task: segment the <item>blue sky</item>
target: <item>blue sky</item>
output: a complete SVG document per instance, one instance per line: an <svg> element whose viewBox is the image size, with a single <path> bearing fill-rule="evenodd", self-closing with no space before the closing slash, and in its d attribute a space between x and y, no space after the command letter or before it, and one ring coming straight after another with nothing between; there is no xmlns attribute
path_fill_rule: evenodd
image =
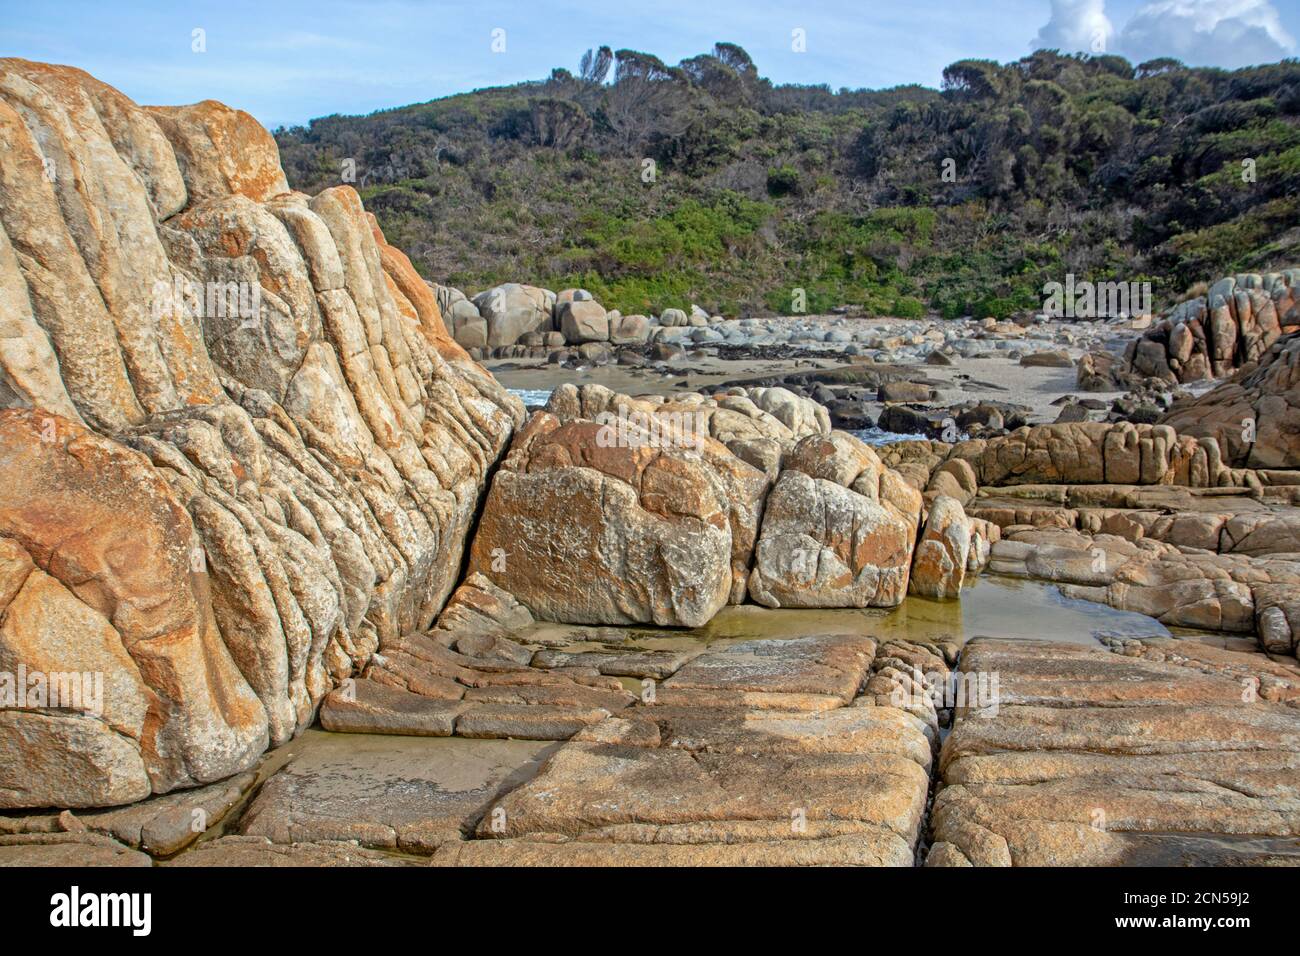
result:
<svg viewBox="0 0 1300 956"><path fill-rule="evenodd" d="M575 69L584 49L601 44L653 52L669 63L709 50L716 40L734 41L749 50L761 73L777 82L828 83L832 88L889 86L913 82L938 86L944 65L965 57L1016 60L1044 39L1048 45L1088 49L1094 42L1137 61L1167 52L1194 63L1231 67L1296 55L1300 24L1298 0L841 0L779 4L753 0L570 0L556 3L509 0L451 3L433 0L0 0L0 54L80 66L143 104L177 104L212 98L249 111L269 127L327 114L367 112L482 87L546 77L555 65ZM792 52L791 31L805 30L807 52ZM505 52L492 52L493 30L504 29ZM206 51L193 51L193 30L205 30Z"/></svg>

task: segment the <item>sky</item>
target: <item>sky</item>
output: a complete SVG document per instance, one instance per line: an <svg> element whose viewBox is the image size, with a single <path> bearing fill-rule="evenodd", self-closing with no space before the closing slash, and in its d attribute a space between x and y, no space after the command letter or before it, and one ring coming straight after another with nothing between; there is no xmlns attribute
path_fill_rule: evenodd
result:
<svg viewBox="0 0 1300 956"><path fill-rule="evenodd" d="M761 74L779 83L827 83L831 88L877 88L909 83L939 86L944 66L961 58L1015 60L1040 47L1121 54L1136 62L1167 54L1194 65L1237 67L1300 54L1300 0L812 0L782 4L753 0L478 0L472 3L405 0L0 0L0 54L81 67L142 104L173 105L211 98L245 110L271 128L334 113L364 113L489 86L546 78L557 65L575 71L584 50L601 44L653 53L670 64L708 50L719 40L737 43L749 52Z"/></svg>

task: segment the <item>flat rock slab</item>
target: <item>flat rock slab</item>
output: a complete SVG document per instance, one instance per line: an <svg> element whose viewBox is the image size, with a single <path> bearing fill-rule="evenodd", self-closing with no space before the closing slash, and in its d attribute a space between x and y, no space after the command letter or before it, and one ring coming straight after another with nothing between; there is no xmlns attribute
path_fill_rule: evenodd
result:
<svg viewBox="0 0 1300 956"><path fill-rule="evenodd" d="M168 866L194 867L383 867L423 865L425 861L362 847L354 843L338 842L279 844L262 837L231 835L205 843L163 865Z"/></svg>
<svg viewBox="0 0 1300 956"><path fill-rule="evenodd" d="M331 692L325 699L320 710L320 722L325 729L332 732L365 733L422 736L451 736L454 731L455 718L465 707L459 700L433 698L368 679L356 679Z"/></svg>
<svg viewBox="0 0 1300 956"><path fill-rule="evenodd" d="M170 856L196 840L218 823L240 802L256 782L256 774L250 771L207 786L151 798L118 808L101 811L30 814L0 818L0 834L11 833L77 834L82 831L107 836L129 847L143 850L155 856Z"/></svg>
<svg viewBox="0 0 1300 956"><path fill-rule="evenodd" d="M655 722L661 746L690 752L728 754L878 754L909 758L928 770L932 758L923 722L904 711L890 707L855 707L808 713L716 708L676 708L649 706L635 709L627 715L629 719Z"/></svg>
<svg viewBox="0 0 1300 956"><path fill-rule="evenodd" d="M482 817L473 840L445 846L432 862L447 865L911 865L928 796L932 749L924 720L888 706L849 706L869 679L877 642L853 634L753 640L699 653L659 686L655 695L582 729L548 758L538 775L497 800Z"/></svg>
<svg viewBox="0 0 1300 956"><path fill-rule="evenodd" d="M744 843L654 844L618 843L587 841L544 842L521 840L479 840L444 847L434 854L431 866L569 866L573 867L636 866L690 867L695 866L912 866L913 848L887 828L870 833L821 839L783 839Z"/></svg>
<svg viewBox="0 0 1300 956"><path fill-rule="evenodd" d="M660 679L670 677L688 662L702 653L702 649L672 650L613 651L609 652L591 651L574 652L546 649L537 652L533 658L533 666L546 668L567 667L590 667L605 675Z"/></svg>
<svg viewBox="0 0 1300 956"><path fill-rule="evenodd" d="M1234 704L1241 703L1245 684L1240 680L1168 663L1124 656L1096 647L1062 642L1036 641L1004 641L977 639L966 646L960 670L967 674L997 676L1000 703L1054 706L1135 706L1178 702Z"/></svg>
<svg viewBox="0 0 1300 956"><path fill-rule="evenodd" d="M433 634L408 634L388 642L361 679L351 681L329 694L321 709L321 723L326 729L338 732L542 740L562 740L636 701L617 679L591 667L558 661L554 669L540 669L508 660L472 657L444 647Z"/></svg>
<svg viewBox="0 0 1300 956"><path fill-rule="evenodd" d="M599 723L610 716L610 712L601 708L580 708L569 706L551 706L528 704L502 704L484 703L470 706L457 718L456 735L467 738L503 738L521 740L554 741L566 740L590 725Z"/></svg>
<svg viewBox="0 0 1300 956"><path fill-rule="evenodd" d="M31 833L0 836L0 867L152 867L152 859L146 854L130 848L104 835L85 832L72 833Z"/></svg>
<svg viewBox="0 0 1300 956"><path fill-rule="evenodd" d="M469 741L434 738L308 734L294 747L302 749L265 783L240 823L241 835L264 837L277 844L354 840L364 846L427 854L445 842L458 840L471 831L486 808L499 794L531 776L544 756L548 745L522 741Z"/></svg>
<svg viewBox="0 0 1300 956"><path fill-rule="evenodd" d="M107 833L129 846L136 847L156 856L168 856L180 851L222 820L244 797L256 782L256 773L245 773L209 786L152 798L139 804L100 813L81 815L77 819L91 830Z"/></svg>
<svg viewBox="0 0 1300 956"><path fill-rule="evenodd" d="M1105 642L1116 652L1127 656L1165 663L1177 664L1207 673L1212 673L1235 680L1243 689L1248 681L1256 682L1260 697L1273 701L1300 700L1300 667L1293 658L1262 653L1254 638L1236 641L1228 647L1229 639L1212 642L1198 639L1187 640L1172 638L1144 638L1139 640L1109 640Z"/></svg>
<svg viewBox="0 0 1300 956"><path fill-rule="evenodd" d="M788 827L795 816L809 820L850 819L886 826L910 845L919 825L928 787L927 771L911 758L887 754L806 753L793 760L789 754L687 752L682 750L571 742L550 758L542 775L500 800L479 827L479 836L519 836L534 833L556 833L574 836L589 828L632 823L667 825L705 821L784 821Z"/></svg>
<svg viewBox="0 0 1300 956"><path fill-rule="evenodd" d="M1003 693L999 706L961 711L939 759L942 782L932 813L933 844L926 865L1229 865L1300 864L1300 710L1250 694L1237 674L1065 644L977 640L962 659L962 671L996 670ZM1180 657L1177 641L1161 642L1162 654Z"/></svg>
<svg viewBox="0 0 1300 956"><path fill-rule="evenodd" d="M702 654L685 665L663 685L665 690L720 691L720 702L727 702L726 694L738 692L823 695L847 704L858 693L869 674L877 642L868 636L827 635L784 639L768 639L747 641Z"/></svg>

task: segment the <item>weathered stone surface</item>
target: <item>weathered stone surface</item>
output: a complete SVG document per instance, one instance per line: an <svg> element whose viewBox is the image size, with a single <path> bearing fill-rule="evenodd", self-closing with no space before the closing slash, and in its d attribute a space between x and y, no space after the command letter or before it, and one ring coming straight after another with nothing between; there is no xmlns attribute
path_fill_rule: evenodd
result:
<svg viewBox="0 0 1300 956"><path fill-rule="evenodd" d="M537 777L498 799L480 822L474 840L436 852L434 865L911 865L926 799L933 735L922 718L867 697L848 708L871 672L876 644L870 637L838 636L743 642L701 653L641 702L583 730L551 755ZM900 644L896 653L912 655Z"/></svg>
<svg viewBox="0 0 1300 956"><path fill-rule="evenodd" d="M189 106L173 107L149 107L148 111L173 148L191 205L225 198L233 194L243 196L255 202L264 202L290 190L280 166L278 148L270 134L248 114L212 100L206 100Z"/></svg>
<svg viewBox="0 0 1300 956"><path fill-rule="evenodd" d="M589 342L604 342L610 340L610 321L604 308L592 299L583 301L567 301L559 304L556 311L560 330L569 344L578 344Z"/></svg>
<svg viewBox="0 0 1300 956"><path fill-rule="evenodd" d="M327 738L311 736L295 746L302 749L263 786L241 821L240 834L267 838L276 844L355 841L366 846L427 853L446 842L459 840L474 827L486 806L503 790L530 776L548 745L505 741L478 742L361 736Z"/></svg>
<svg viewBox="0 0 1300 956"><path fill-rule="evenodd" d="M8 633L9 647L54 663L102 663L111 704L98 731L88 718L38 728L52 748L70 747L81 767L27 757L0 768L0 789L20 800L79 806L139 799L142 779L155 794L216 779L248 767L268 743L283 743L306 726L329 689L363 665L381 641L430 626L455 583L468 530L489 473L523 415L522 405L465 355L444 327L435 294L381 234L350 187L334 187L313 198L288 191L273 139L248 116L213 102L145 110L78 70L8 59L0 63L0 299L5 315L0 370L0 536L17 544L34 565Z"/></svg>
<svg viewBox="0 0 1300 956"><path fill-rule="evenodd" d="M0 817L0 834L48 834L56 837L101 836L156 856L170 856L197 840L219 823L240 802L256 781L256 774L244 773L215 784L148 799L123 807L102 812L74 814L67 810L54 814L27 814L11 817ZM80 865L75 859L69 865Z"/></svg>
<svg viewBox="0 0 1300 956"><path fill-rule="evenodd" d="M688 752L684 750L570 742L549 759L542 775L503 798L497 805L504 811L504 830L494 835L506 837L550 832L574 836L590 828L640 824L663 826L697 822L754 821L784 824L789 831L792 812L803 808L807 821L854 820L890 828L904 846L910 845L920 823L928 780L924 767L904 756L870 753L802 753L792 763L789 754ZM490 820L480 826L480 837L494 836Z"/></svg>
<svg viewBox="0 0 1300 956"><path fill-rule="evenodd" d="M140 849L154 856L170 856L180 851L217 825L244 797L257 781L255 773L244 773L207 786L148 799L137 804L99 813L81 814L76 817L76 822L92 831L110 835L128 846Z"/></svg>
<svg viewBox="0 0 1300 956"><path fill-rule="evenodd" d="M126 803L142 798L150 792L150 779L138 747L97 720L14 710L0 712L0 767L5 775L0 795L4 807L44 807L54 805L81 807Z"/></svg>
<svg viewBox="0 0 1300 956"><path fill-rule="evenodd" d="M0 458L7 472L0 514L10 556L29 555L35 566L9 604L10 619L0 626L0 657L12 672L23 661L31 670L106 674L104 721L123 737L119 745L89 725L94 720L9 712L26 730L7 741L17 747L0 760L0 788L11 794L1 805L94 805L93 789L100 772L117 778L142 760L154 793L217 779L247 767L267 745L267 713L240 673L220 635L209 602L207 581L192 571L193 523L161 476L142 455L70 422L20 410L0 411ZM93 760L56 782L48 776L65 753L82 752L90 739L98 739L91 752L121 754L97 772ZM146 794L113 790L109 802L129 802ZM33 744L46 753L30 753Z"/></svg>
<svg viewBox="0 0 1300 956"><path fill-rule="evenodd" d="M365 848L350 842L299 842L292 844L277 844L263 837L230 835L203 844L163 865L185 867L313 867L351 867L423 865L423 861Z"/></svg>
<svg viewBox="0 0 1300 956"><path fill-rule="evenodd" d="M1229 464L1254 468L1294 468L1300 464L1300 333L1294 332L1274 342L1255 362L1244 365L1233 378L1198 398L1176 402L1162 420L1182 435L1214 439Z"/></svg>
<svg viewBox="0 0 1300 956"><path fill-rule="evenodd" d="M555 304L555 294L543 289L517 283L508 283L483 291L472 299L487 327L487 347L492 348L514 344L524 334L535 331L546 331L553 328L552 312Z"/></svg>
<svg viewBox="0 0 1300 956"><path fill-rule="evenodd" d="M1002 692L996 707L963 711L944 745L940 763L943 785L936 797L932 823L934 841L929 862L935 865L1104 865L1201 862L1270 863L1298 860L1294 838L1300 830L1300 803L1295 786L1300 774L1300 712L1247 694L1242 683L1222 673L1206 674L1194 667L1063 644L977 640L968 646L960 667L964 673L998 673Z"/></svg>
<svg viewBox="0 0 1300 956"><path fill-rule="evenodd" d="M616 318L610 318L609 340L616 345L644 345L649 339L651 328L647 316L635 315L620 315Z"/></svg>
<svg viewBox="0 0 1300 956"><path fill-rule="evenodd" d="M1214 674L1233 680L1246 698L1254 696L1267 701L1284 703L1300 699L1300 665L1286 657L1261 653L1257 641L1226 635L1194 635L1182 639L1150 637L1138 639L1103 638L1103 642L1116 653L1146 660L1181 665L1203 674Z"/></svg>
<svg viewBox="0 0 1300 956"><path fill-rule="evenodd" d="M905 598L921 496L881 462L870 447L841 431L826 437L813 436L800 441L788 457L785 468L768 498L749 586L751 599L771 607L857 607L897 605Z"/></svg>
<svg viewBox="0 0 1300 956"><path fill-rule="evenodd" d="M971 523L957 499L941 496L934 499L920 537L915 547L909 586L910 593L928 597L942 599L959 597L965 577L972 537Z"/></svg>
<svg viewBox="0 0 1300 956"><path fill-rule="evenodd" d="M702 652L698 649L676 650L655 650L620 652L568 652L548 649L536 652L532 660L533 666L547 668L576 667L592 667L602 674L611 675L660 679L668 677L677 672L682 666Z"/></svg>
<svg viewBox="0 0 1300 956"><path fill-rule="evenodd" d="M827 410L817 403L783 388L732 388L711 397L692 392L668 401L661 396L632 397L596 384L577 386L565 383L553 391L546 410L565 422L577 419L597 420L603 412L626 417L634 414L654 417L668 423L669 428L678 429L687 424L698 433L717 439L746 460L738 448L756 443L790 449L799 439L812 435L828 435L831 431Z"/></svg>
<svg viewBox="0 0 1300 956"><path fill-rule="evenodd" d="M1177 304L1163 320L1155 324L1129 346L1121 367L1113 371L1111 379L1130 384L1135 377L1152 376L1170 383L1189 383L1212 377L1223 377L1257 362L1281 336L1294 331L1300 319L1296 310L1298 274L1295 269L1261 275L1239 275L1220 278L1206 293Z"/></svg>
<svg viewBox="0 0 1300 956"><path fill-rule="evenodd" d="M36 834L0 835L0 867L131 867L152 866L152 860L148 855L129 848L106 836L92 833L40 833Z"/></svg>
<svg viewBox="0 0 1300 956"><path fill-rule="evenodd" d="M320 711L320 723L326 730L343 733L374 733L421 736L450 736L453 732L456 717L465 707L456 701L432 698L367 679L350 679L324 699Z"/></svg>
<svg viewBox="0 0 1300 956"><path fill-rule="evenodd" d="M662 693L683 690L709 691L724 696L736 692L759 693L773 695L820 695L837 699L840 704L848 703L859 692L869 672L876 647L874 639L868 637L813 636L804 638L749 641L718 650L709 651L692 659L663 684Z"/></svg>
<svg viewBox="0 0 1300 956"><path fill-rule="evenodd" d="M862 828L862 832L825 838L756 840L744 843L652 842L620 843L557 839L545 842L524 840L480 840L442 847L433 855L431 866L520 866L565 867L655 866L676 867L715 866L737 867L754 866L912 866L913 850L886 827ZM665 828L652 827L655 836L662 835Z"/></svg>
<svg viewBox="0 0 1300 956"><path fill-rule="evenodd" d="M748 561L745 543L754 541L765 481L762 475L707 437L697 435L695 446L683 446L670 431L654 442L632 422L626 431L638 441L620 441L617 426L579 420L563 422L546 412L536 414L520 434L494 481L471 550L470 568L508 592L540 619L592 624L654 623L699 626L731 599L737 572Z"/></svg>
<svg viewBox="0 0 1300 956"><path fill-rule="evenodd" d="M1020 362L1021 366L1032 367L1073 368L1075 364L1067 351L1060 350L1029 353L1021 357Z"/></svg>
<svg viewBox="0 0 1300 956"><path fill-rule="evenodd" d="M456 720L456 735L470 738L507 738L523 740L565 740L589 726L599 723L611 715L611 710L601 707L582 707L570 705L480 703L466 707Z"/></svg>
<svg viewBox="0 0 1300 956"><path fill-rule="evenodd" d="M1265 558L1184 550L1147 538L1134 542L1110 534L1088 535L1068 530L1013 529L993 547L990 568L1001 573L1027 576L1060 582L1065 595L1105 603L1115 608L1148 614L1167 624L1249 634L1256 630L1256 590L1268 586L1300 587L1300 561L1274 557ZM1283 623L1273 616L1275 626ZM1266 591L1270 599L1277 593Z"/></svg>

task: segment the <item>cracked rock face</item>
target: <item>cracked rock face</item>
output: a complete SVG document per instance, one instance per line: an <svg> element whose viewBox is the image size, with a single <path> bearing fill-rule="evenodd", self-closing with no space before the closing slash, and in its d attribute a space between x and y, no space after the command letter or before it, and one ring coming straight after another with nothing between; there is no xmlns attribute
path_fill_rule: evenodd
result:
<svg viewBox="0 0 1300 956"><path fill-rule="evenodd" d="M767 483L762 473L729 453L721 443L697 433L685 444L672 432L652 433L629 421L623 430L580 418L565 422L548 412L538 412L521 431L494 480L473 543L469 568L511 595L538 619L583 624L653 623L663 625L701 626L732 599L747 568Z"/></svg>
<svg viewBox="0 0 1300 956"><path fill-rule="evenodd" d="M931 505L924 529L916 545L910 583L910 593L933 598L958 598L964 581L973 534L971 524L957 499L939 495Z"/></svg>
<svg viewBox="0 0 1300 956"><path fill-rule="evenodd" d="M1227 376L1241 366L1257 362L1281 335L1294 331L1300 323L1296 294L1300 271L1291 269L1276 273L1235 275L1221 278L1204 295L1179 303L1165 319L1129 345L1124 357L1124 367L1139 374L1182 383Z"/></svg>
<svg viewBox="0 0 1300 956"><path fill-rule="evenodd" d="M1300 466L1300 334L1291 334L1273 344L1258 360L1245 365L1237 375L1199 398L1176 403L1162 420L1185 435L1216 439L1230 462L1254 468L1285 469Z"/></svg>
<svg viewBox="0 0 1300 956"><path fill-rule="evenodd" d="M536 776L496 801L468 840L444 842L433 856L433 865L912 865L926 802L933 745L923 719L860 694L871 674L877 647L872 637L812 636L793 641L750 641L700 655L664 684L654 704L639 703L587 728L550 755Z"/></svg>
<svg viewBox="0 0 1300 956"><path fill-rule="evenodd" d="M784 469L768 499L748 589L753 600L769 607L843 607L896 606L905 598L922 498L896 473L884 466L871 448L845 432L833 432L827 436L810 436L800 441L785 459Z"/></svg>
<svg viewBox="0 0 1300 956"><path fill-rule="evenodd" d="M941 779L931 819L933 842L926 864L939 866L1162 865L1295 865L1300 819L1294 788L1300 749L1296 709L1245 691L1259 679L1222 662L1233 656L1258 667L1260 655L1209 652L1202 661L1185 658L1180 653L1197 654L1195 641L1165 640L1139 657L1050 642L980 640L968 645L960 664L963 674L998 673L1001 679L1000 705L992 710L971 708L960 713L939 759Z"/></svg>
<svg viewBox="0 0 1300 956"><path fill-rule="evenodd" d="M189 107L143 108L78 69L0 59L0 449L0 668L103 674L103 707L8 709L0 754L0 807L115 804L228 776L309 725L324 694L366 662L380 641L430 626L455 584L469 527L492 467L523 417L523 408L450 339L432 290L385 240L351 188L338 186L313 197L289 192L272 138L248 116L209 100Z"/></svg>

